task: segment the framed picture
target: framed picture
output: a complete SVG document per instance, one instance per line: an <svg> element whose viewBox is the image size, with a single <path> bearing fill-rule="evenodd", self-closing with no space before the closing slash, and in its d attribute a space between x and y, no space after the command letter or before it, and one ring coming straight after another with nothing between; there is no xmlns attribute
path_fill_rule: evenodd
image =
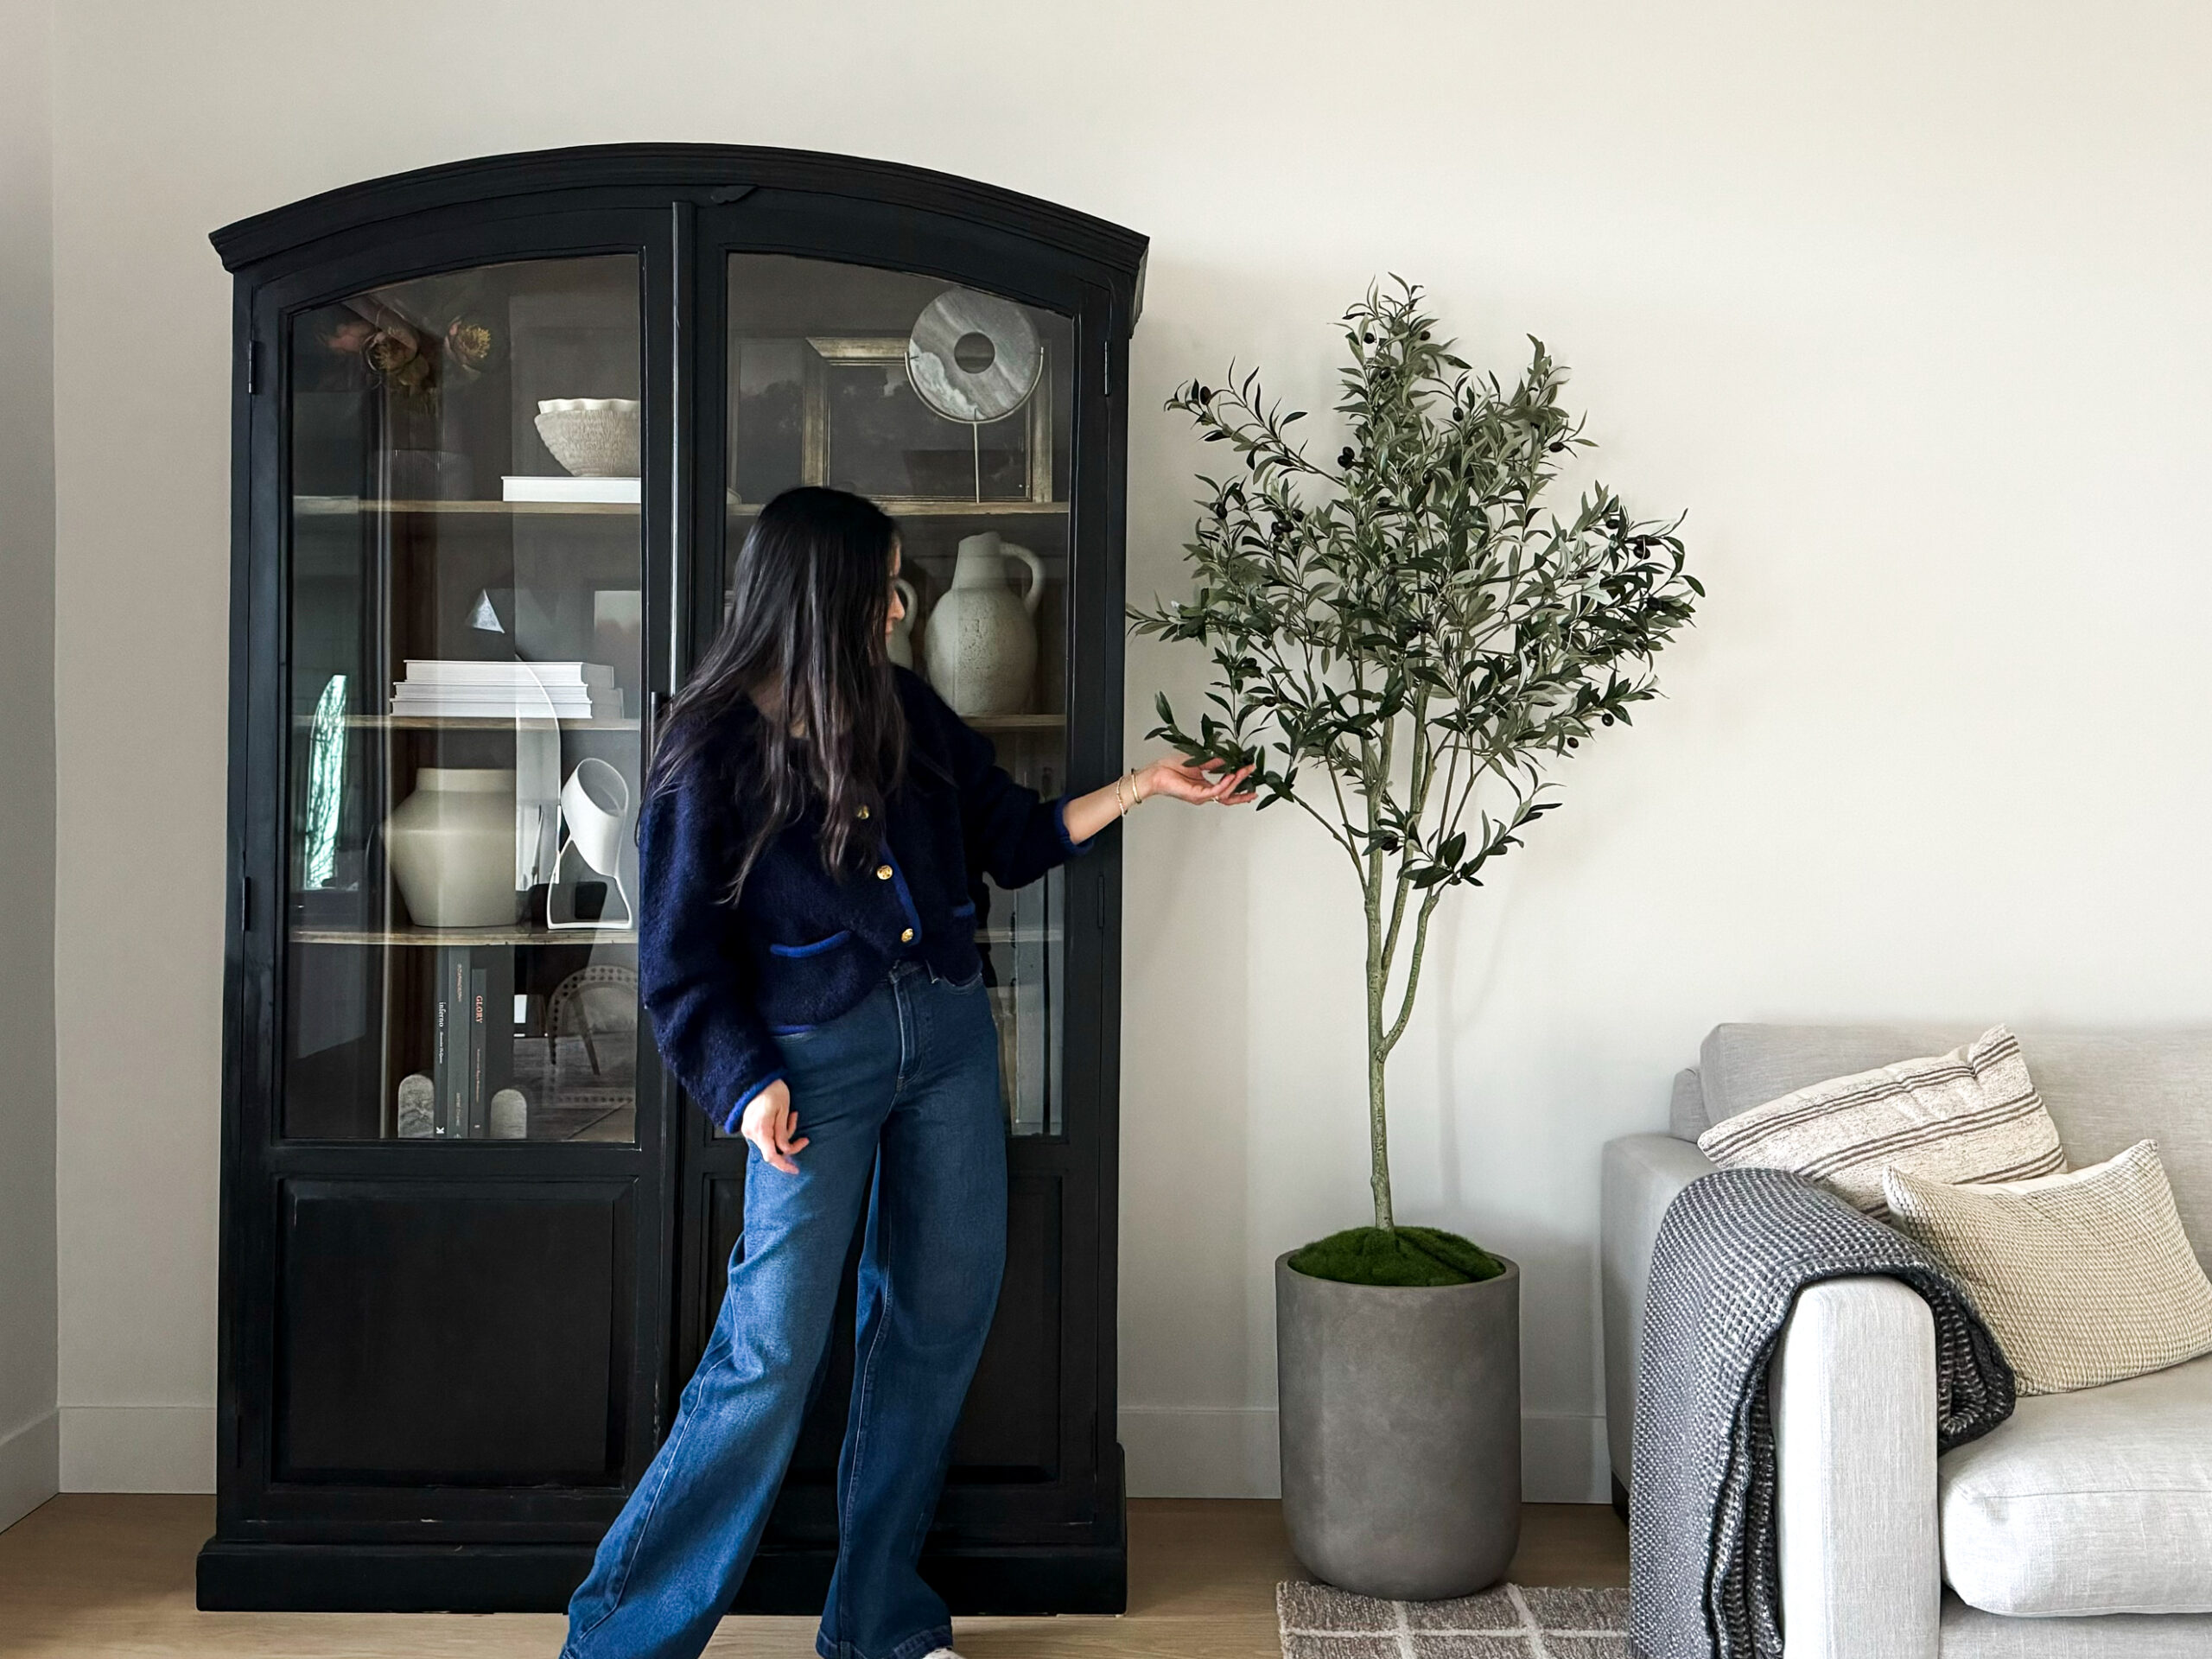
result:
<svg viewBox="0 0 2212 1659"><path fill-rule="evenodd" d="M1036 390L1022 406L1003 420L976 425L940 416L917 396L907 376L906 336L807 337L802 356L801 481L849 490L876 499L893 514L922 503L1051 501L1052 456L1051 364L1048 357Z"/></svg>

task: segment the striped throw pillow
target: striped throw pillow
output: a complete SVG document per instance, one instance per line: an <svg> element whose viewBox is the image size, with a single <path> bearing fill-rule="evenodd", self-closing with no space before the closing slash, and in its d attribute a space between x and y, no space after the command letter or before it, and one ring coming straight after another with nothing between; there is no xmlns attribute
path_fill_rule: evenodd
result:
<svg viewBox="0 0 2212 1659"><path fill-rule="evenodd" d="M1885 1179L1895 1226L1923 1244L1961 1283L2010 1361L2024 1395L2065 1392L2120 1380L2212 1352L2212 1289L2182 1227L2155 1141L2145 1140L2105 1163L2071 1173L2014 1183L1960 1186L1926 1180L1892 1167Z"/></svg>
<svg viewBox="0 0 2212 1659"><path fill-rule="evenodd" d="M2029 1076L2017 1039L2000 1025L1965 1047L1940 1057L1909 1060L1814 1085L1726 1119L1698 1137L1699 1148L1720 1166L1779 1167L1818 1181L1878 1219L1890 1217L1882 1178L1891 1166L1942 1183L2012 1181L2063 1172L2068 1167L2056 1128Z"/></svg>

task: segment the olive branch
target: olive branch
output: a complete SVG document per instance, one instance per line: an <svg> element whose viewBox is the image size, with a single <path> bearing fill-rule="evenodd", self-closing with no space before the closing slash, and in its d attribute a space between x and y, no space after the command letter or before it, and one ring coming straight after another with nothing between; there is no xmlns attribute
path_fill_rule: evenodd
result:
<svg viewBox="0 0 2212 1659"><path fill-rule="evenodd" d="M1364 905L1370 1135L1376 1225L1392 1228L1384 1070L1413 1014L1432 916L1451 887L1481 885L1482 871L1557 804L1544 770L1657 694L1653 658L1691 618L1703 587L1685 571L1680 522L1637 521L1604 485L1592 485L1566 518L1545 502L1563 457L1590 442L1558 400L1567 375L1537 340L1529 369L1510 391L1439 342L1418 286L1372 287L1344 316L1350 359L1339 381L1349 440L1330 467L1313 461L1289 430L1305 414L1266 400L1255 370L1218 389L1194 380L1166 401L1235 461L1225 477L1206 477L1189 557L1197 588L1191 600L1129 612L1134 632L1207 646L1216 671L1194 734L1160 694L1155 737L1192 757L1249 766L1261 809L1289 801L1312 817L1352 863Z"/></svg>

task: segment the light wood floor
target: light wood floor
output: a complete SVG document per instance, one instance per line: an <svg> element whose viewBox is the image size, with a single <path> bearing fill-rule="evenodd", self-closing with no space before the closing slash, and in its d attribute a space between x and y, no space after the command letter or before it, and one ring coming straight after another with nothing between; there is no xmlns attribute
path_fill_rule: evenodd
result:
<svg viewBox="0 0 2212 1659"><path fill-rule="evenodd" d="M102 1659L108 1656L282 1656L308 1659L554 1658L564 1624L556 1615L200 1614L193 1605L193 1559L213 1524L210 1497L73 1495L56 1497L0 1535L0 1655L16 1659ZM1131 1609L1125 1617L957 1620L957 1641L972 1659L1274 1659L1279 1652L1272 1598L1277 1581L1303 1576L1288 1553L1274 1502L1140 1499L1130 1503ZM1608 1507L1589 1505L1528 1505L1512 1577L1523 1584L1618 1585L1626 1582L1626 1532ZM812 1619L728 1618L708 1651L728 1659L812 1659Z"/></svg>

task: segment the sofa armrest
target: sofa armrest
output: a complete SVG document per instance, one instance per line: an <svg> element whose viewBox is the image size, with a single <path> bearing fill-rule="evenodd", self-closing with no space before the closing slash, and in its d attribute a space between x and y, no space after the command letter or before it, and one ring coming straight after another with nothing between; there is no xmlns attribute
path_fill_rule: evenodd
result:
<svg viewBox="0 0 2212 1659"><path fill-rule="evenodd" d="M1669 1206L1685 1186L1716 1167L1689 1141L1656 1134L1619 1138L1605 1145L1601 1163L1601 1297L1607 1427L1611 1463L1616 1481L1625 1490L1630 1465L1631 1429L1637 1348L1652 1255L1659 1227Z"/></svg>
<svg viewBox="0 0 2212 1659"><path fill-rule="evenodd" d="M1777 1508L1783 1624L1788 1659L1937 1659L1942 1577L1938 1514L1935 1338L1930 1312L1920 1295L1892 1278L1861 1276L1827 1281L1801 1292L1782 1338L1769 1385L1777 1453Z"/></svg>

